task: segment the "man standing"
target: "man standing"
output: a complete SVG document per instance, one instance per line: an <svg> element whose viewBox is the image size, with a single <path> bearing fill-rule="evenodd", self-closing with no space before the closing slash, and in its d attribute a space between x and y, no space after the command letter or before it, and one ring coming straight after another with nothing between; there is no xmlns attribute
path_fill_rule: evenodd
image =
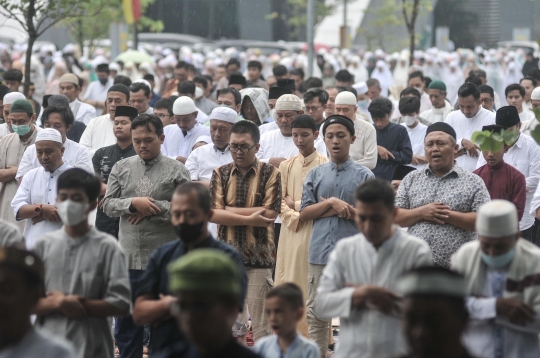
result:
<svg viewBox="0 0 540 358"><path fill-rule="evenodd" d="M109 90L113 84L113 78L109 77L110 72L108 64L99 64L96 68L96 73L98 77L98 81L94 81L89 84L87 88L83 97L83 102L93 106L96 110L95 116L101 116L102 113L106 106L105 101L109 99L107 99L107 94Z"/></svg>
<svg viewBox="0 0 540 358"><path fill-rule="evenodd" d="M424 139L426 135L427 126L420 122L418 116L420 105L420 100L414 96L409 97L402 97L399 102L399 111L403 114L402 118L404 122L402 125L406 128L408 136L410 140L412 151L412 162L407 165L419 170L424 169L427 163L425 158Z"/></svg>
<svg viewBox="0 0 540 358"><path fill-rule="evenodd" d="M453 111L453 108L450 104L446 99L446 86L444 82L437 80L430 82L428 89L428 93L432 106L432 108L421 112L419 115L431 124L437 122L444 122L449 113Z"/></svg>
<svg viewBox="0 0 540 358"><path fill-rule="evenodd" d="M193 80L196 87L195 90L194 101L197 108L207 115L211 113L213 109L217 107L217 104L213 101L207 98L206 96L208 93L209 87L207 79L203 76L195 76Z"/></svg>
<svg viewBox="0 0 540 358"><path fill-rule="evenodd" d="M176 65L174 71L174 78L169 79L166 83L164 89L162 98L166 98L170 97L173 93L177 91L178 86L182 81L186 81L188 77L187 69L189 64L184 61L179 61Z"/></svg>
<svg viewBox="0 0 540 358"><path fill-rule="evenodd" d="M214 213L210 220L218 225L218 239L232 245L242 256L249 280L246 302L252 321L253 332L255 340L271 333L264 311L264 296L273 287L272 270L275 263L274 229L273 222L281 210L281 183L279 170L275 166L257 160L256 154L259 149L259 129L252 121L239 121L231 127L229 143L233 162L214 169L210 185L212 196ZM247 312L244 310L244 318L247 323Z"/></svg>
<svg viewBox="0 0 540 358"><path fill-rule="evenodd" d="M392 357L406 352L405 342L402 330L399 305L400 297L395 293L397 279L403 274L414 268L432 264L429 246L421 240L404 232L397 226L393 224L397 209L394 205L394 193L388 182L378 179L366 181L356 189L355 221L361 233L339 241L330 255L319 285L315 302L315 310L320 317L330 319L336 316L340 317L340 340L335 353L335 357Z"/></svg>
<svg viewBox="0 0 540 358"><path fill-rule="evenodd" d="M275 109L275 105L278 99L283 95L288 94L292 94L292 90L289 89L284 87L272 87L270 88L269 89L268 100L268 104L269 108L271 111ZM275 129L278 127L274 128Z"/></svg>
<svg viewBox="0 0 540 358"><path fill-rule="evenodd" d="M162 98L156 102L153 108L153 114L159 117L162 122L164 127L169 126L167 125L173 124L173 101L167 98Z"/></svg>
<svg viewBox="0 0 540 358"><path fill-rule="evenodd" d="M409 74L408 81L408 87L413 87L418 90L421 96L421 107L420 112L426 111L432 108L432 105L430 95L424 91L425 86L424 77L422 71L415 71Z"/></svg>
<svg viewBox="0 0 540 358"><path fill-rule="evenodd" d="M81 88L79 85L79 78L75 75L71 73L68 73L59 78L59 93L66 96L69 101L69 106L73 113L75 120L83 123L87 126L91 119L95 117L96 113L96 109L90 105L82 102L78 100L78 96L81 92Z"/></svg>
<svg viewBox="0 0 540 358"><path fill-rule="evenodd" d="M455 152L459 146L456 142L456 131L446 123L438 122L428 127L424 141L426 159L428 163L428 167L422 170L409 173L400 184L396 197L396 205L399 209L396 218L396 223L402 227L408 227L408 233L423 239L428 243L431 249L435 265L449 267L451 255L465 243L476 239L474 223L480 206L490 200L489 194L482 179L470 172L464 170L455 163Z"/></svg>
<svg viewBox="0 0 540 358"><path fill-rule="evenodd" d="M521 85L517 84L512 84L507 86L505 90L505 94L508 105L516 107L517 108L521 123L525 124L532 120L535 121L535 116L533 112L529 110L523 108L524 99L525 93L525 89Z"/></svg>
<svg viewBox="0 0 540 358"><path fill-rule="evenodd" d="M504 200L495 200L480 207L476 224L478 234L478 239L463 246L452 259L452 268L465 276L468 297L467 306L472 322L464 338L464 343L474 356L483 357L535 357L540 355L539 340L540 287L534 279L540 270L540 251L537 246L525 240L520 239L517 212L514 205Z"/></svg>
<svg viewBox="0 0 540 358"><path fill-rule="evenodd" d="M537 86L537 80L532 77L528 76L525 77L521 79L519 84L524 88L525 92L524 100L522 105L525 111L526 110L532 110L531 96L532 92Z"/></svg>
<svg viewBox="0 0 540 358"><path fill-rule="evenodd" d="M315 121L317 126L317 130L318 132L325 119L324 114L327 109L328 95L326 91L320 88L311 88L304 93L303 98L304 103L306 111L306 114L310 115Z"/></svg>
<svg viewBox="0 0 540 358"><path fill-rule="evenodd" d="M152 96L152 92L150 88L146 83L142 82L134 82L129 88L130 93L129 97L130 105L137 109L139 114L154 114L153 108L149 106L149 102Z"/></svg>
<svg viewBox="0 0 540 358"><path fill-rule="evenodd" d="M23 73L20 70L16 69L8 69L2 76L4 84L8 87L11 92L18 92L22 84L23 77Z"/></svg>
<svg viewBox="0 0 540 358"><path fill-rule="evenodd" d="M350 146L355 140L355 130L353 124L349 118L339 115L334 115L327 119L323 128L323 134L326 146L330 155L330 161L311 170L305 178L300 208L299 220L303 222L313 221L313 225L308 256L308 284L307 319L309 326L309 335L317 344L321 350L321 354L325 355L328 345L328 339L329 321L318 316L315 311L315 302L317 288L324 268L328 261L328 256L340 239L357 234L359 230L354 223L354 191L358 184L375 177L370 170L354 161L350 155Z"/></svg>
<svg viewBox="0 0 540 358"><path fill-rule="evenodd" d="M18 183L15 179L19 164L26 149L35 142L37 133L41 130L33 124L35 117L34 111L30 102L25 99L19 99L9 105L9 125L13 127L14 133L8 135L2 138L0 142L0 218L10 223L17 225L22 233L24 226L24 222L16 220L11 205L11 203L19 187Z"/></svg>
<svg viewBox="0 0 540 358"><path fill-rule="evenodd" d="M447 117L445 122L453 128L456 134L458 149L456 157L456 162L463 170L471 172L476 169L476 165L480 154L479 147L471 142L472 133L476 131L481 131L482 127L495 124L495 114L485 109L481 106L480 93L478 88L474 83L467 82L458 89L458 97L459 111L451 112Z"/></svg>
<svg viewBox="0 0 540 358"><path fill-rule="evenodd" d="M481 85L480 87L479 85L481 104L482 102L482 107L491 112L495 112L494 107L495 99L494 92L493 88L487 85Z"/></svg>
<svg viewBox="0 0 540 358"><path fill-rule="evenodd" d="M164 130L165 140L161 149L163 155L175 159L184 164L189 156L196 141L196 139L203 135L210 136L210 129L196 121L198 111L192 99L186 96L183 96L176 99L173 105L173 121L176 125L167 126Z"/></svg>
<svg viewBox="0 0 540 358"><path fill-rule="evenodd" d="M13 132L9 119L9 115L11 106L16 100L21 99L27 99L22 93L16 92L9 92L4 95L3 100L2 116L4 120L4 123L0 124L0 138L2 138Z"/></svg>
<svg viewBox="0 0 540 358"><path fill-rule="evenodd" d="M140 278L152 252L159 246L175 239L176 235L170 221L170 203L175 187L189 180L189 173L184 165L161 154L160 149L164 139L162 121L154 115L143 114L137 117L131 124L133 144L137 155L118 162L114 165L109 177L102 211L110 217L120 217L119 234L119 242L126 253L132 291L135 292L138 288ZM135 326L131 317L117 319L115 327L115 338L122 358L129 357L141 357L144 328Z"/></svg>
<svg viewBox="0 0 540 358"><path fill-rule="evenodd" d="M261 79L262 64L258 61L249 61L247 65L248 73L248 78L252 86L253 85L258 86L265 89L268 89L267 85L265 81Z"/></svg>
<svg viewBox="0 0 540 358"><path fill-rule="evenodd" d="M36 150L38 159L41 166L29 171L23 178L11 204L13 214L17 220L25 220L24 235L27 248L32 250L37 239L47 232L55 231L61 228L62 224L56 205L56 189L58 178L61 174L71 167L68 163L64 163L62 158L64 149L61 135L57 130L50 128L39 131L36 138Z"/></svg>

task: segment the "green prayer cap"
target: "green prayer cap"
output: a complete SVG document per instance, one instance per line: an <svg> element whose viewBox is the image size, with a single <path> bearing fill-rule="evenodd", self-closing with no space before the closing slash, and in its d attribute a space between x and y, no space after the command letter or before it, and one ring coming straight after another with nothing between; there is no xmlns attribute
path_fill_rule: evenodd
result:
<svg viewBox="0 0 540 358"><path fill-rule="evenodd" d="M169 280L169 290L172 292L194 292L202 292L240 295L240 273L237 265L227 254L215 249L197 249L192 252L182 257L168 266Z"/></svg>
<svg viewBox="0 0 540 358"><path fill-rule="evenodd" d="M10 110L10 113L27 113L31 115L34 114L34 110L32 105L29 100L23 99L19 99L12 103Z"/></svg>
<svg viewBox="0 0 540 358"><path fill-rule="evenodd" d="M435 80L431 82L428 87L430 89L437 89L443 92L446 92L446 87L445 83L439 80Z"/></svg>

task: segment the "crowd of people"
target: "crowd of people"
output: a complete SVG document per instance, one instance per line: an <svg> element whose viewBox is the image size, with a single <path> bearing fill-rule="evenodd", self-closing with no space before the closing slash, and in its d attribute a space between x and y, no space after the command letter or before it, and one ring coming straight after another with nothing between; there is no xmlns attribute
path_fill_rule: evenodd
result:
<svg viewBox="0 0 540 358"><path fill-rule="evenodd" d="M58 53L44 46L32 57L31 90L24 96L21 46L2 53L0 102L0 357L142 358L144 352L151 357L370 357L461 358L540 357L540 147L535 140L540 92L540 69L534 55L497 49L446 53L433 49L415 52L409 67L409 54L356 53L336 50L318 53L314 76L306 78L307 57L303 54L260 55L256 49L240 53L234 49L199 54L184 46L178 55L156 46L153 63L112 62L101 48L89 59L78 56L74 45Z"/></svg>

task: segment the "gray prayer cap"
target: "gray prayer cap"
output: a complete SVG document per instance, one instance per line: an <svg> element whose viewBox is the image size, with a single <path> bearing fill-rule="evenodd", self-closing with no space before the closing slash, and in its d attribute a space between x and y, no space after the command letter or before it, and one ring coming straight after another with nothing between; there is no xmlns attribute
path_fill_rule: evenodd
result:
<svg viewBox="0 0 540 358"><path fill-rule="evenodd" d="M60 94L58 95L52 95L48 100L48 106L62 106L69 107L69 100L67 96Z"/></svg>

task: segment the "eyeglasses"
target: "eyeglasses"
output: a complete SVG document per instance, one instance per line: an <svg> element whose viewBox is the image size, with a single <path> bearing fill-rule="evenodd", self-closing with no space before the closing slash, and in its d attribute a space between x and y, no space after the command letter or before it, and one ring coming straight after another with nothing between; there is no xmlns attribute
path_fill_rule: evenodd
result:
<svg viewBox="0 0 540 358"><path fill-rule="evenodd" d="M247 152L256 146L256 144L253 145L249 147L245 145L244 146L230 145L229 147L231 152L236 153L238 152L245 153Z"/></svg>
<svg viewBox="0 0 540 358"><path fill-rule="evenodd" d="M323 106L306 106L305 108L307 112L315 112Z"/></svg>
<svg viewBox="0 0 540 358"><path fill-rule="evenodd" d="M487 104L488 103L492 102L494 99L490 98L485 98L481 99L482 102Z"/></svg>

